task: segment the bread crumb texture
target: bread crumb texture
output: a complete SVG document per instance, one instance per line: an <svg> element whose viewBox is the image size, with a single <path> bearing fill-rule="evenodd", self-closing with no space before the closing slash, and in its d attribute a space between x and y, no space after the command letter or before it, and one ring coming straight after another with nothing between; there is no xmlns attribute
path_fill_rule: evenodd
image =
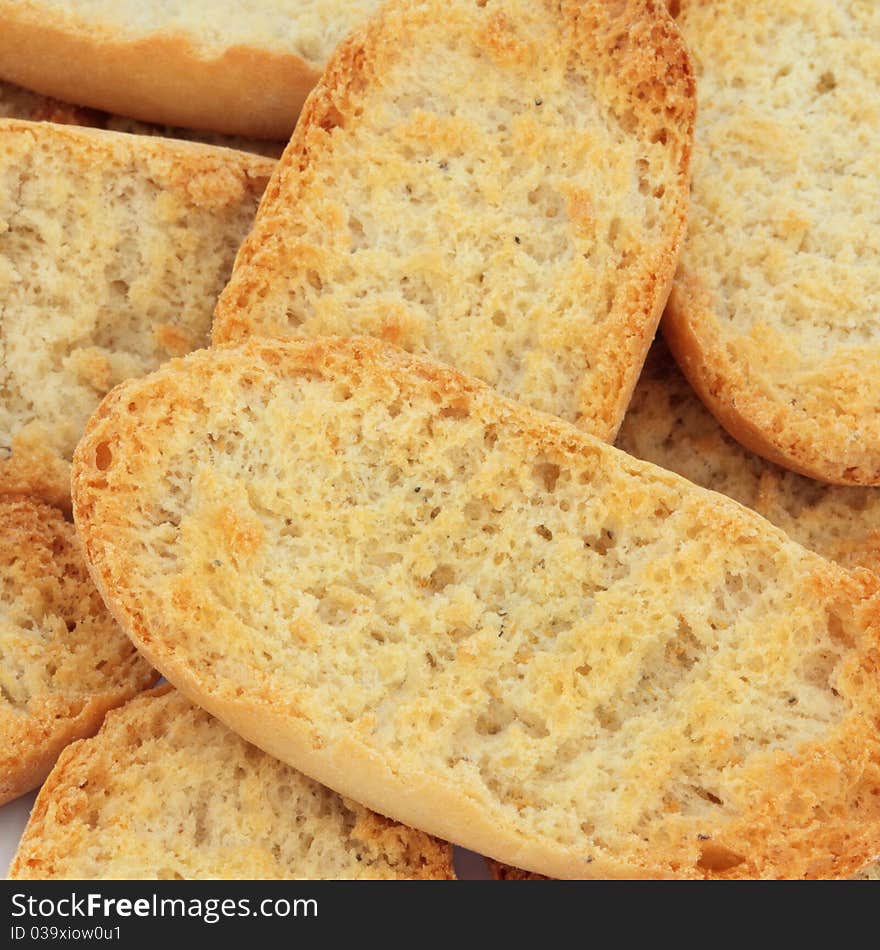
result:
<svg viewBox="0 0 880 950"><path fill-rule="evenodd" d="M820 483L770 463L741 446L716 421L681 374L662 340L657 340L647 360L617 440L617 446L628 453L675 472L704 487L722 493L755 510L805 546L848 567L862 566L880 573L880 489L861 486L839 486Z"/></svg>
<svg viewBox="0 0 880 950"><path fill-rule="evenodd" d="M30 4L58 22L70 21L78 27L100 31L117 42L134 42L147 37L180 37L193 46L202 58L214 59L237 47L252 47L278 54L294 53L313 65L322 66L338 43L352 27L366 18L381 5L381 0L237 0L233 3L224 3L219 11L216 0L148 0L37 0Z"/></svg>
<svg viewBox="0 0 880 950"><path fill-rule="evenodd" d="M690 226L666 322L667 335L680 363L717 416L749 447L791 468L836 483L880 484L880 267L880 5L872 0L720 0L710 3L681 0L678 20L696 63L699 93Z"/></svg>
<svg viewBox="0 0 880 950"><path fill-rule="evenodd" d="M69 494L68 460L88 418L106 392L123 379L147 373L169 358L207 344L213 304L230 271L236 250L251 222L273 163L264 158L206 146L7 119L0 124L0 490L32 491L56 504Z"/></svg>
<svg viewBox="0 0 880 950"><path fill-rule="evenodd" d="M14 879L453 879L451 846L382 817L338 795L244 741L168 686L136 699L109 715L97 736L68 748L40 793L9 875Z"/></svg>
<svg viewBox="0 0 880 950"><path fill-rule="evenodd" d="M38 786L50 771L59 753L68 743L96 732L107 709L119 705L158 679L108 613L86 570L74 528L58 511L38 501L22 497L0 496L0 804Z"/></svg>
<svg viewBox="0 0 880 950"><path fill-rule="evenodd" d="M667 297L684 226L696 94L687 52L662 3L638 0L617 3L533 0L396 0L339 48L302 114L215 315L214 342L230 341L255 333L269 336L372 335L417 353L429 353L516 398L579 423L602 438L613 439Z"/></svg>
<svg viewBox="0 0 880 950"><path fill-rule="evenodd" d="M104 129L131 134L147 135L195 141L216 146L252 152L276 159L284 149L282 143L266 141L152 124L94 109L78 106L32 92L13 84L0 80L0 118L11 118Z"/></svg>
<svg viewBox="0 0 880 950"><path fill-rule="evenodd" d="M803 545L848 567L862 566L880 574L880 490L874 487L829 485L801 476L754 455L729 436L704 406L678 369L662 339L657 339L649 355L618 437L617 446L626 452L680 474L698 484L724 494L759 512ZM526 873L490 861L490 871L498 880L535 879ZM856 876L860 879L880 879L880 863L874 863Z"/></svg>
<svg viewBox="0 0 880 950"><path fill-rule="evenodd" d="M850 875L880 851L880 696L877 686L879 582L869 571L850 572L808 551L739 504L609 447L560 420L511 402L474 380L372 340L260 341L195 353L111 394L93 418L74 461L74 512L98 586L133 639L170 679L252 741L374 809L508 863L553 876L812 877Z"/></svg>

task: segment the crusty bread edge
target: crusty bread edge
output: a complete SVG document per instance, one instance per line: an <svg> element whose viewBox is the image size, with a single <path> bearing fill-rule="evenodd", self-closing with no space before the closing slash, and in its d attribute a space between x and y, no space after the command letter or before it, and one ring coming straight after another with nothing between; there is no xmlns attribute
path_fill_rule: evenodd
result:
<svg viewBox="0 0 880 950"><path fill-rule="evenodd" d="M650 4L643 4L643 12L649 19L653 15L658 24L661 17L668 33L674 34L677 41L677 61L668 65L669 72L681 74L679 80L687 87L684 100L690 107L687 111L688 126L682 146L682 153L678 171L684 182L684 188L676 218L677 225L673 240L661 261L662 267L646 281L644 289L645 296L654 291L655 306L644 326L644 332L627 341L631 350L630 371L618 391L618 396L612 405L616 425L605 440L612 443L616 440L627 409L631 401L642 369L656 334L675 284L676 269L686 240L690 210L690 183L696 124L699 110L696 73L688 45L665 1L661 0L658 11L652 11Z"/></svg>
<svg viewBox="0 0 880 950"><path fill-rule="evenodd" d="M109 28L101 30L71 14L59 16L57 10L41 9L38 2L19 3L1 2L0 76L44 95L154 123L262 139L288 139L304 101L320 74L320 69L296 55L276 53L245 45L231 47L216 59L204 58L185 35L155 33L140 40L128 41L117 38Z"/></svg>
<svg viewBox="0 0 880 950"><path fill-rule="evenodd" d="M100 728L108 712L122 705L159 681L160 675L153 667L132 683L108 685L115 687L105 690L97 689L86 697L80 709L75 715L60 717L54 713L50 715L33 713L28 717L31 724L30 737L35 740L27 749L17 749L17 755L10 766L10 755L3 754L3 770L0 776L0 806L5 804L39 787L50 773L59 757L71 743L93 736ZM35 501L39 508L56 507L59 519L63 514L64 508L52 506L39 496L21 492L0 491L0 496L10 499Z"/></svg>
<svg viewBox="0 0 880 950"><path fill-rule="evenodd" d="M395 788L393 820L421 830L437 838L484 853L502 854L504 862L516 865L537 865L553 869L553 876L582 879L588 877L632 878L633 868L606 857L587 864L573 852L564 853L520 834L515 845L511 845L509 830L502 836L479 802L464 802L459 790L450 782L442 782L415 772L403 776L356 738L348 736L328 749L321 737L290 709L279 709L277 704L212 692L183 665L152 645L142 625L133 617L128 631L145 659L159 658L166 678L191 700L248 741L342 795L356 801L380 815L387 814L388 786ZM462 840L461 829L467 828L467 840Z"/></svg>
<svg viewBox="0 0 880 950"><path fill-rule="evenodd" d="M667 65L667 84L681 87L683 94L678 101L686 127L681 143L681 156L676 172L683 183L668 246L657 256L655 269L629 285L626 293L636 301L628 308L628 333L620 342L620 350L629 357L616 363L620 378L608 382L609 394L603 401L604 420L585 415L579 426L607 442L614 442L635 389L640 372L657 331L673 285L677 263L686 238L689 212L689 183L698 105L695 73L689 50L675 20L669 15L661 1L656 10L649 0L637 0L631 23L648 23L664 32L664 39L655 41L658 47L666 41L675 51ZM246 299L261 292L250 269L268 235L270 240L279 225L270 220L283 188L288 187L286 178L320 159L311 135L313 128L326 126L339 113L341 89L347 102L353 80L364 82L367 54L384 26L382 11L340 43L327 65L325 72L305 102L300 119L263 195L253 228L238 251L230 279L217 301L213 317L212 344L230 343L249 336ZM647 301L653 302L649 311L642 307Z"/></svg>
<svg viewBox="0 0 880 950"><path fill-rule="evenodd" d="M145 383L143 379L123 384L106 397L90 421L73 461L73 510L90 573L107 606L143 656L189 698L247 740L323 784L381 814L514 867L559 879L738 878L754 876L752 861L722 874L698 867L627 862L597 848L588 856L562 844L540 841L509 826L501 829L477 800L466 800L453 780L397 768L349 733L330 747L291 700L281 705L267 697L248 696L233 685L215 690L172 651L153 641L142 615L114 594L112 572L100 550L107 530L89 515L88 482L95 459L95 443L113 434L100 431L119 403L129 402L132 388ZM552 434L572 452L581 441L629 459L633 466L651 469L661 478L692 485L681 477L624 455L563 421L506 399L486 385L449 367L414 356L372 338L331 338L280 341L284 347L308 349L303 363L318 362L331 352L344 352L360 363L376 357L432 383L443 391L496 401L515 413L527 432ZM865 643L858 655L859 668L874 671L876 645L880 640L880 581L868 570L848 571L811 553L818 568L811 582L821 594L846 585L846 595L876 643ZM835 878L854 874L880 847L880 820L870 824L871 843L864 837L856 854L850 841L852 821L828 820L822 830L823 851L837 858L825 870ZM779 827L789 827L795 845L816 834L798 824L788 825L785 803L770 796L761 803L762 811L735 829L737 845L778 837ZM804 747L779 767L789 785L794 787L808 779L827 750L820 745ZM147 379L172 375L187 361L219 350L254 349L277 346L279 341L257 338L242 344L229 344L170 362ZM852 720L838 739L836 753L861 744L867 725ZM711 491L709 496L738 510L773 534L788 537L752 510ZM773 857L761 865L762 876L785 876L785 869ZM880 752L863 748L872 769L880 771ZM857 689L877 691L861 677ZM840 846L850 849L841 857Z"/></svg>
<svg viewBox="0 0 880 950"><path fill-rule="evenodd" d="M762 418L783 413L785 417L791 417L785 406L772 404L747 387L730 385L713 361L712 353L695 329L700 322L711 317L712 309L708 294L697 279L681 268L673 285L661 326L664 337L679 367L704 404L721 425L745 448L784 468L826 483L847 486L865 486L880 485L880 456L874 472L866 472L863 468L847 467L844 461L831 458L820 451L812 462L797 451L797 446L786 446L770 436L760 423Z"/></svg>
<svg viewBox="0 0 880 950"><path fill-rule="evenodd" d="M207 167L207 163L234 168L251 182L268 182L276 164L274 160L257 154L210 144L49 122L14 118L0 118L0 137L16 135L29 136L36 141L48 141L53 145L63 142L72 148L80 148L94 161L100 161L102 156L117 160L124 156L136 162L167 158L173 159L175 173L180 174L180 191L185 190L185 172L195 173ZM0 493L37 497L70 515L70 481L68 460L29 438L24 440L20 431L13 435L10 457L0 459Z"/></svg>
<svg viewBox="0 0 880 950"><path fill-rule="evenodd" d="M173 154L177 162L191 161L195 169L199 159L210 159L237 165L252 178L270 178L277 164L275 160L255 153L213 144L151 135L143 135L107 129L34 120L0 117L0 135L14 133L30 135L35 138L64 138L85 148L99 149L108 153L117 148L126 148L135 157L145 156L156 157Z"/></svg>
<svg viewBox="0 0 880 950"><path fill-rule="evenodd" d="M50 765L42 779L43 783L37 797L8 872L8 880L23 879L32 879L32 875L25 873L25 863L30 850L43 851L43 846L40 840L41 826L45 820L50 805L55 799L56 789L68 786L67 774L71 761L77 758L82 742L97 733L97 729L91 734L74 737L77 741L72 741L60 751L56 761ZM136 698L163 696L172 689L171 685L163 684L157 687L138 693ZM31 839L35 839L36 848L32 848Z"/></svg>
<svg viewBox="0 0 880 950"><path fill-rule="evenodd" d="M22 755L17 761L17 768L11 773L5 773L0 784L0 806L40 786L51 772L60 758L73 743L94 736L100 728L107 713L142 693L126 689L91 697L75 718L53 722L44 743L32 748L29 754ZM160 678L157 672L147 685L152 685Z"/></svg>

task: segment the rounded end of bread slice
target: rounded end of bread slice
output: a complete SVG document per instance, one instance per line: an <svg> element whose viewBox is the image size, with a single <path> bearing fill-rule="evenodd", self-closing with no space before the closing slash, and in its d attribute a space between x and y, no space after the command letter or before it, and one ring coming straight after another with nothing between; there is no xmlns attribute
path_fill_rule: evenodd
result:
<svg viewBox="0 0 880 950"><path fill-rule="evenodd" d="M738 441L771 461L812 478L840 485L880 485L880 387L876 371L880 356L880 334L877 321L880 260L880 193L877 187L880 139L871 133L877 124L877 64L880 53L880 7L875 3L840 4L832 0L805 0L798 4L761 0L680 0L673 8L692 55L698 75L700 117L696 131L688 234L663 325L678 362L712 413Z"/></svg>
<svg viewBox="0 0 880 950"><path fill-rule="evenodd" d="M693 73L685 44L662 4L651 0L541 2L494 0L490 3L396 0L339 46L306 106L215 313L213 342L226 343L257 334L269 337L371 336L450 365L541 411L557 414L603 439L613 440L667 298L686 221L690 159L696 105Z"/></svg>
<svg viewBox="0 0 880 950"><path fill-rule="evenodd" d="M157 21L155 29L122 29L118 23L104 22L71 2L68 10L58 10L59 4L27 3L4 3L0 50L4 79L54 98L148 122L258 139L286 140L292 132L301 107L321 73L321 66L277 44L228 44L206 49L195 35ZM139 19L146 25L152 11L138 8Z"/></svg>
<svg viewBox="0 0 880 950"><path fill-rule="evenodd" d="M861 419L846 410L834 411L829 406L840 404L835 397L823 401L827 410L806 412L789 401L780 401L761 379L754 379L734 347L729 347L710 330L716 318L708 292L681 266L661 324L663 335L679 367L706 407L734 439L747 449L780 466L807 477L834 485L849 486L880 486L880 431L871 418ZM810 393L813 398L822 397L821 388Z"/></svg>
<svg viewBox="0 0 880 950"><path fill-rule="evenodd" d="M67 748L40 792L11 869L10 879L454 879L451 845L379 816L340 796L250 745L168 685L135 699L109 715L97 736Z"/></svg>
<svg viewBox="0 0 880 950"><path fill-rule="evenodd" d="M59 511L39 501L22 496L0 495L0 713L0 804L39 786L63 749L72 741L94 734L106 713L155 682L158 676L141 657L108 612L88 574L74 529Z"/></svg>

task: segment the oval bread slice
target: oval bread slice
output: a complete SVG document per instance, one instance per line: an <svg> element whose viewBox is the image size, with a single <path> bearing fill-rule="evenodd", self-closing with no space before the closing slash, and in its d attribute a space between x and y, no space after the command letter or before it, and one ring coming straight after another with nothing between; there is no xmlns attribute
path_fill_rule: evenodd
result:
<svg viewBox="0 0 880 950"><path fill-rule="evenodd" d="M601 438L613 441L667 298L685 225L695 95L689 60L677 30L660 0L562 0L397 0L337 50L284 153L215 315L213 341L226 342L249 336L371 335L446 362L515 398L578 423Z"/></svg>
<svg viewBox="0 0 880 950"><path fill-rule="evenodd" d="M451 847L421 832L401 826L343 798L244 741L168 686L135 699L109 715L96 737L68 747L41 790L9 873L12 879L454 879Z"/></svg>
<svg viewBox="0 0 880 950"><path fill-rule="evenodd" d="M880 687L880 581L868 571L848 572L801 547L752 511L600 442L561 420L523 407L448 368L366 340L252 341L194 354L111 393L92 419L74 458L74 512L94 577L112 610L141 650L179 688L249 740L327 785L389 816L507 863L552 876L847 876L880 850Z"/></svg>
<svg viewBox="0 0 880 950"><path fill-rule="evenodd" d="M66 521L58 510L31 498L0 495L0 805L38 786L48 774L60 752L71 742L96 732L107 710L119 705L157 680L157 675L143 660L107 611L88 575L73 525Z"/></svg>
<svg viewBox="0 0 880 950"><path fill-rule="evenodd" d="M250 226L273 163L261 157L205 145L36 122L0 120L0 490L39 495L55 505L69 506L69 459L89 417L104 394L124 378L149 372L167 359L207 343L214 303L230 272L238 245Z"/></svg>
<svg viewBox="0 0 880 950"><path fill-rule="evenodd" d="M224 3L218 7L216 0L189 0L173 3L151 0L0 0L0 77L62 100L152 122L258 138L288 139L302 105L338 40L380 5L380 0L263 0L259 3Z"/></svg>
<svg viewBox="0 0 880 950"><path fill-rule="evenodd" d="M873 2L840 3L835 0L680 0L678 21L697 63L700 107L695 150L689 231L664 325L665 335L680 365L708 407L739 442L776 463L825 482L880 485L880 234L880 4Z"/></svg>
<svg viewBox="0 0 880 950"><path fill-rule="evenodd" d="M778 466L754 454L735 441L714 418L680 372L662 339L657 339L649 354L615 445L630 454L677 473L706 488L723 493L760 513L804 546L847 567L863 566L880 574L880 487L828 485Z"/></svg>

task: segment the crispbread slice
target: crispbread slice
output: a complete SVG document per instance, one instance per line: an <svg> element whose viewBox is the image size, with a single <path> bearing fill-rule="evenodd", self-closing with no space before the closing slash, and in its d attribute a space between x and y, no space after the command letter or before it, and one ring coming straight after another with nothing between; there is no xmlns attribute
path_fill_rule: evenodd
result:
<svg viewBox="0 0 880 950"><path fill-rule="evenodd" d="M880 490L868 487L824 485L774 465L744 449L718 424L683 377L662 340L656 341L646 362L617 440L617 446L630 454L676 472L702 486L723 493L761 513L807 547L848 567L862 566L880 573ZM544 880L541 876L489 860L489 871L495 880ZM873 880L880 872L880 864L874 864L856 876Z"/></svg>
<svg viewBox="0 0 880 950"><path fill-rule="evenodd" d="M42 123L0 120L0 490L37 494L54 504L69 504L69 458L87 420L103 395L122 379L147 372L173 355L179 355L208 342L212 305L230 270L238 244L248 229L273 163L258 156L209 146Z"/></svg>
<svg viewBox="0 0 880 950"><path fill-rule="evenodd" d="M98 736L67 748L41 791L9 873L12 879L453 879L451 846L396 823L343 798L247 743L167 685L109 714Z"/></svg>
<svg viewBox="0 0 880 950"><path fill-rule="evenodd" d="M647 360L617 440L617 446L632 455L675 472L708 489L719 491L754 509L805 546L850 568L862 565L880 574L880 488L823 484L770 463L739 445L716 421L681 374L662 340L657 340Z"/></svg>
<svg viewBox="0 0 880 950"><path fill-rule="evenodd" d="M217 308L213 338L217 343L249 336L374 335L417 353L432 355L539 409L556 413L609 440L615 436L666 299L685 225L689 161L694 119L694 85L686 50L662 3L651 0L562 0L397 0L339 47L301 117Z"/></svg>
<svg viewBox="0 0 880 950"><path fill-rule="evenodd" d="M667 339L681 367L713 413L740 442L774 462L818 479L841 484L880 484L880 227L880 86L880 3L827 0L677 0L678 20L697 63L700 102L689 231L664 325Z"/></svg>
<svg viewBox="0 0 880 950"><path fill-rule="evenodd" d="M86 570L73 526L58 511L34 499L0 495L0 805L38 786L48 774L61 750L73 740L94 734L107 711L154 683L158 676L138 654L107 611Z"/></svg>
<svg viewBox="0 0 880 950"><path fill-rule="evenodd" d="M303 103L338 40L379 6L382 0L266 0L218 5L217 0L188 0L184 3L157 0L0 0L0 77L50 96L151 122L259 138L287 139Z"/></svg>
<svg viewBox="0 0 880 950"><path fill-rule="evenodd" d="M33 92L0 80L0 117L106 129L112 131L197 141L216 146L248 151L274 158L279 157L283 149L281 142L249 139L237 136L227 136L147 123L97 110L78 106Z"/></svg>
<svg viewBox="0 0 880 950"><path fill-rule="evenodd" d="M511 864L553 876L805 877L851 874L880 850L880 695L875 667L880 635L880 581L869 571L850 572L804 549L752 511L602 443L558 419L510 402L482 384L373 340L262 341L201 351L113 392L94 415L74 460L74 510L94 578L127 633L172 682L245 737L334 789L397 819Z"/></svg>

